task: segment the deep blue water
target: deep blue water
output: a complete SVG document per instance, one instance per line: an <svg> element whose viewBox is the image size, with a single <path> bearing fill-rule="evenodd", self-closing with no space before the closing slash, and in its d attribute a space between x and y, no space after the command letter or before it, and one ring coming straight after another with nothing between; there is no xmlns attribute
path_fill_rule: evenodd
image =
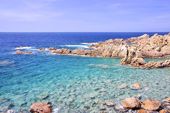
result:
<svg viewBox="0 0 170 113"><path fill-rule="evenodd" d="M126 38L138 36L145 34L143 33L0 33L0 112L5 106L9 106L12 102L13 106L10 106L10 109L28 109L32 102L41 101L48 101L52 102L55 108L60 108L60 113L68 112L73 113L77 112L81 113L85 110L84 106L90 106L89 112L97 111L99 105L92 106L93 103L97 101L102 101L106 99L110 99L119 100L126 97L141 94L144 98L151 97L159 99L170 95L170 83L168 82L170 79L170 68L149 70L135 69L119 65L119 59L103 58L94 58L71 56L65 56L44 54L26 55L18 55L14 54L15 49L20 46L25 46L32 47L31 49L36 52L36 48L45 47L58 47L56 48L66 47L77 48L87 46L81 43L93 42L97 42L102 41L113 38ZM128 88L123 90L121 90L117 87L124 83L130 85L135 82L141 82L143 89L138 91L133 91ZM152 35L155 33L146 33ZM161 34L166 34L164 33L158 33Z"/></svg>

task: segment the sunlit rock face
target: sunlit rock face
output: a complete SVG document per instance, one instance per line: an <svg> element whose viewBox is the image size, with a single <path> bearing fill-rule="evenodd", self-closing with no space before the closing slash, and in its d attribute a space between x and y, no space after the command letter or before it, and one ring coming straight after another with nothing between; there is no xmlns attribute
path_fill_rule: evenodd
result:
<svg viewBox="0 0 170 113"><path fill-rule="evenodd" d="M121 64L124 65L130 65L134 67L147 68L156 68L169 67L170 65L169 63L170 61L154 62L145 62L144 58L155 58L164 57L168 55L170 55L170 32L169 34L163 35L154 34L153 36L150 36L146 34L143 35L138 37L134 37L127 39L110 39L103 42L95 43L90 46L89 45L89 49L76 49L70 50L72 49L63 48L59 49L51 47L49 48L40 48L39 51L40 52L48 51L49 52L52 54L71 55L87 56L94 57L108 57L115 58L113 57L121 58ZM27 51L23 51L18 50L17 49L16 54L20 55L23 54L34 54L31 52Z"/></svg>

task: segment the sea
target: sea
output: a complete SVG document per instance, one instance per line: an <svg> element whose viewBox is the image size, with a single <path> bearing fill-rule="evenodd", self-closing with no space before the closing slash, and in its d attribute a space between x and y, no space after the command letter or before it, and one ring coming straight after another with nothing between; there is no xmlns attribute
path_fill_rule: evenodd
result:
<svg viewBox="0 0 170 113"><path fill-rule="evenodd" d="M100 42L109 39L122 38L124 39L132 37L136 37L145 34L153 35L156 32L54 32L37 33L25 32L20 33L18 32L1 32L0 35L0 113L4 113L5 110L10 109L14 110L18 112L22 111L24 113L28 112L31 104L35 102L51 102L53 106L53 113L97 113L101 111L103 101L112 100L116 103L119 103L122 99L133 96L139 97L142 99L151 98L160 100L166 97L170 96L170 68L156 69L139 69L120 65L120 59L116 58L103 58L85 57L77 56L57 55L53 55L49 53L39 53L37 49L40 48L50 47L61 48L78 49L76 48L88 49L90 43ZM28 50L33 52L35 54L29 55L15 55L15 50ZM140 90L132 90L131 85L137 82L143 86ZM165 32L158 32L159 35L168 34Z"/></svg>

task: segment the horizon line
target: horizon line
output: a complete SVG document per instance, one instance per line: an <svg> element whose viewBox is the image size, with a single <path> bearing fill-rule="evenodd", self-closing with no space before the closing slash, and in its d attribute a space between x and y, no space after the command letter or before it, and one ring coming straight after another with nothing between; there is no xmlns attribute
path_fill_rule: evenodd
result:
<svg viewBox="0 0 170 113"><path fill-rule="evenodd" d="M92 31L87 32L89 31L81 32L71 32L65 31L67 32L63 31L60 32L56 31L37 31L39 32L35 31L20 31L22 32L16 31L5 31L1 32L0 30L0 33L170 33L170 31L117 31L119 32L112 31L114 32L110 31L100 31L102 32L98 31L94 32L93 31L91 32Z"/></svg>

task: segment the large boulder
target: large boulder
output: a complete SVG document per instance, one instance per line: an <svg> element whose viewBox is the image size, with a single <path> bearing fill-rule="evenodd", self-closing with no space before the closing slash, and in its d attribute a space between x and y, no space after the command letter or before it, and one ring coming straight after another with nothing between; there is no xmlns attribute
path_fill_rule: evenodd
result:
<svg viewBox="0 0 170 113"><path fill-rule="evenodd" d="M132 98L127 98L121 101L121 103L124 108L131 109L135 109L140 107L141 105L140 106L140 102L137 98L133 97L130 97Z"/></svg>
<svg viewBox="0 0 170 113"><path fill-rule="evenodd" d="M30 108L30 112L33 113L52 113L52 107L51 103L50 103L36 102L38 103L33 103Z"/></svg>
<svg viewBox="0 0 170 113"><path fill-rule="evenodd" d="M157 100L150 99L146 99L148 100L143 101L141 107L146 110L154 111L159 109L161 105L161 102Z"/></svg>
<svg viewBox="0 0 170 113"><path fill-rule="evenodd" d="M160 113L170 113L170 110L164 109L163 109L158 112Z"/></svg>

